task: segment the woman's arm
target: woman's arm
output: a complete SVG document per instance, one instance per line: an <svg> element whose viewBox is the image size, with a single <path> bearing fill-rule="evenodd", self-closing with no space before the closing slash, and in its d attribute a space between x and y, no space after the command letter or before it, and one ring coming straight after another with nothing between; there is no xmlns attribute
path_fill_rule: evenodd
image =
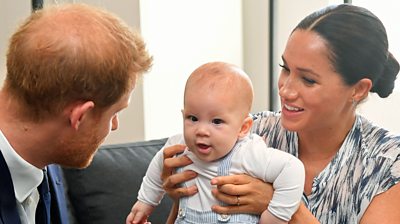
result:
<svg viewBox="0 0 400 224"><path fill-rule="evenodd" d="M289 224L320 224L320 223L312 214L303 203L300 203L300 205L298 209L294 214L289 222Z"/></svg>
<svg viewBox="0 0 400 224"><path fill-rule="evenodd" d="M171 209L170 213L167 220L166 224L174 224L177 217L179 207L179 203L178 202L174 202Z"/></svg>
<svg viewBox="0 0 400 224"><path fill-rule="evenodd" d="M395 223L399 223L400 217L400 213L398 210L400 206L400 184L395 184L397 185L392 186L389 190L374 197L363 216L359 224L378 223L383 223L388 224Z"/></svg>
<svg viewBox="0 0 400 224"><path fill-rule="evenodd" d="M360 224L379 223L391 224L395 224L399 223L400 217L400 213L397 211L400 206L400 184L396 184L387 191L376 196L374 198L361 219ZM292 216L292 220L288 223L293 224L309 224L320 223L316 219L302 203L296 213Z"/></svg>

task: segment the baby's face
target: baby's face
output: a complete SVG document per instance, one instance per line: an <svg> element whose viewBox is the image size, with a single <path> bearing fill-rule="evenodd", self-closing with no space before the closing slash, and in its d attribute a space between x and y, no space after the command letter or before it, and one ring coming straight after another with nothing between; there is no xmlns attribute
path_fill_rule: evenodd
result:
<svg viewBox="0 0 400 224"><path fill-rule="evenodd" d="M200 159L204 161L213 161L221 158L227 154L233 147L237 140L243 124L245 116L244 117L243 109L237 101L238 94L233 91L222 91L218 89L207 90L194 88L186 92L185 96L183 113L184 125L184 135L186 144L191 151Z"/></svg>

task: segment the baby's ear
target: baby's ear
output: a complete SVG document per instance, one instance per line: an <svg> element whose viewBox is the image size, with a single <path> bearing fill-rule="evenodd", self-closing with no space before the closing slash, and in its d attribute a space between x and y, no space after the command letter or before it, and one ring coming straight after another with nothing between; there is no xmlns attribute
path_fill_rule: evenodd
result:
<svg viewBox="0 0 400 224"><path fill-rule="evenodd" d="M252 126L253 121L252 117L248 116L244 119L244 120L242 124L241 129L239 133L238 137L241 138L247 135L250 130Z"/></svg>

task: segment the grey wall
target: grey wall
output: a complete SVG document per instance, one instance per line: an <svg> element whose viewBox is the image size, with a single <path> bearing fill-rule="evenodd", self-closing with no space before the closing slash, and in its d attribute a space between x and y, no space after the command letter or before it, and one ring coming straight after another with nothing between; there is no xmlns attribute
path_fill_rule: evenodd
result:
<svg viewBox="0 0 400 224"><path fill-rule="evenodd" d="M31 10L31 7L29 3L27 3L31 1L0 0L0 59L0 84L2 83L5 77L6 70L5 67L5 59L8 42L10 36L14 31L16 27L26 16L30 14Z"/></svg>

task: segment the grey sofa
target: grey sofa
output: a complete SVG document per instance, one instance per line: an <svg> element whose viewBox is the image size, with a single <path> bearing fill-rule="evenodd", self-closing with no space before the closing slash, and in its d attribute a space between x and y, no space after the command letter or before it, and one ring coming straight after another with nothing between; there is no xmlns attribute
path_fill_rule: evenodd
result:
<svg viewBox="0 0 400 224"><path fill-rule="evenodd" d="M137 197L137 193L139 189L148 165L155 154L165 143L167 139L159 139L155 140L102 146L96 154L91 165L85 169L63 169L65 179L66 191L70 206L71 214L71 223L84 224L121 224L125 223L125 219ZM171 207L172 202L166 195L162 202L155 210L149 219L153 224L161 223L165 223Z"/></svg>

